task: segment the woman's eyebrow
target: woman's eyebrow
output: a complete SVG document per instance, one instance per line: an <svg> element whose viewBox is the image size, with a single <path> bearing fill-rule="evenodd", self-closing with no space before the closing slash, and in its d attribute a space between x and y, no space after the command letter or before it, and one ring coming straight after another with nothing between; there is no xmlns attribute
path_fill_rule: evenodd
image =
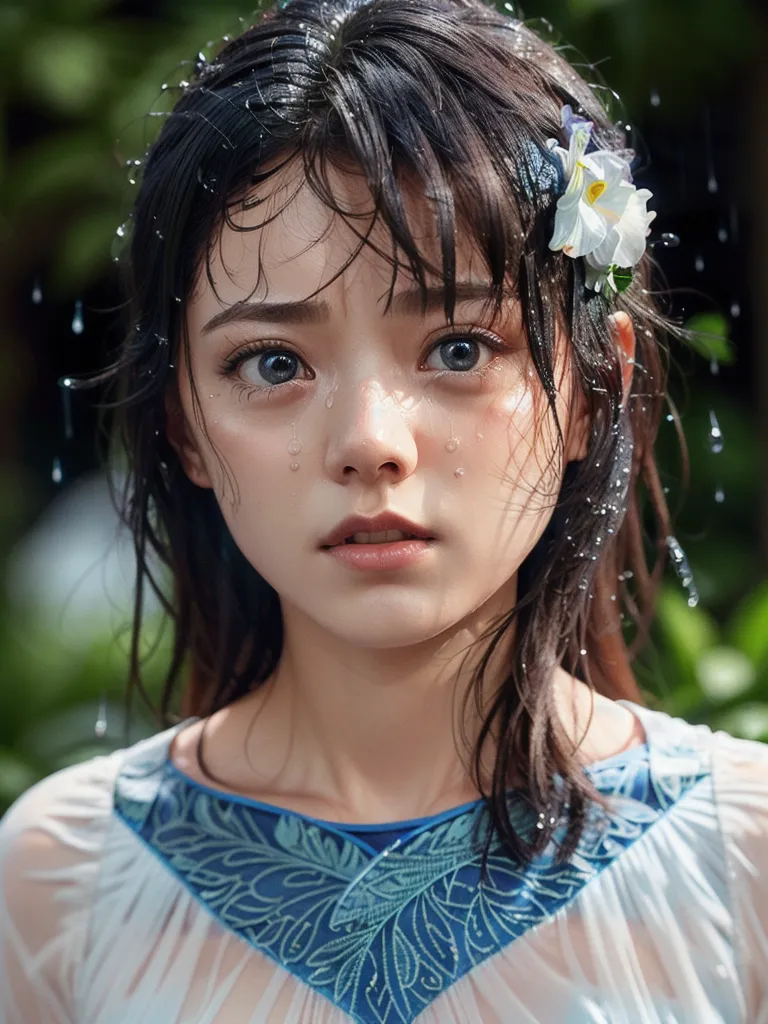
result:
<svg viewBox="0 0 768 1024"><path fill-rule="evenodd" d="M202 328L202 334L208 334L220 327L233 322L260 322L290 324L302 324L321 323L329 320L331 308L326 300L309 299L311 300L250 302L244 300L236 303L214 315ZM393 314L416 315L444 310L445 290L441 287L428 287L423 294L420 288L416 287L396 293L393 297L389 312ZM488 300L490 289L487 283L461 282L456 284L456 304Z"/></svg>

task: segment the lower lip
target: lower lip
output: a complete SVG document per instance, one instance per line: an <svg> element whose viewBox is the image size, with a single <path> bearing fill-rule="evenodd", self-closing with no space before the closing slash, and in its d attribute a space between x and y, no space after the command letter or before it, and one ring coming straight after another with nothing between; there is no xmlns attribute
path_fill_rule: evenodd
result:
<svg viewBox="0 0 768 1024"><path fill-rule="evenodd" d="M355 544L342 544L325 549L331 556L351 568L363 571L392 570L403 568L416 563L422 559L434 543L434 540L416 539L381 543Z"/></svg>

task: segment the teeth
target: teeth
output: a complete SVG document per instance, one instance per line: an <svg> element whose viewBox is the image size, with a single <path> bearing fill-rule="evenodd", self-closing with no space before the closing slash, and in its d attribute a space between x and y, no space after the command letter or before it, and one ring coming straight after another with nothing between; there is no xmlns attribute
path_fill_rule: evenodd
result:
<svg viewBox="0 0 768 1024"><path fill-rule="evenodd" d="M411 539L413 535L410 535L398 530L386 530L388 531L370 532L359 532L354 534L351 538L347 538L346 543L378 543L389 542L407 539Z"/></svg>

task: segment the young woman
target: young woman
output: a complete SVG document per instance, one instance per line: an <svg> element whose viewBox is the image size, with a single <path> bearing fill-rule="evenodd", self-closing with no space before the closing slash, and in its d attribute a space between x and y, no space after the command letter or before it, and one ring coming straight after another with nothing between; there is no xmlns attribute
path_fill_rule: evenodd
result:
<svg viewBox="0 0 768 1024"><path fill-rule="evenodd" d="M148 154L133 215L128 296L131 327L118 360L102 377L116 387L116 465L129 471L123 497L140 567L131 680L138 684L143 584L160 593L176 630L159 731L153 738L53 774L19 798L0 828L0 1020L5 1024L337 1024L509 1024L768 1022L768 748L647 709L630 671L631 653L644 638L672 533L652 449L665 398L664 323L649 293L650 193L634 184L625 138L583 79L524 25L474 0L296 0L267 13L209 63L201 60Z"/></svg>

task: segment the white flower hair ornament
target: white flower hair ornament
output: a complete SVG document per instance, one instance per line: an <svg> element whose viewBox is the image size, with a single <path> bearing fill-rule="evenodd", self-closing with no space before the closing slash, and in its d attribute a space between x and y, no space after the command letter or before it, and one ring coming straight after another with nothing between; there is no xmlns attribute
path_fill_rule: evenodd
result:
<svg viewBox="0 0 768 1024"><path fill-rule="evenodd" d="M548 139L546 144L550 155L558 159L562 167L566 188L557 203L553 236L549 244L550 249L562 251L571 258L585 257L585 285L596 292L611 291L617 294L625 290L631 282L633 269L644 253L655 211L647 211L646 204L653 194L647 189L637 189L632 182L629 157L634 158L633 151L618 152L594 148L591 152L593 122L574 115L571 106L565 105L561 112L562 126L570 143L567 150L554 139Z"/></svg>

